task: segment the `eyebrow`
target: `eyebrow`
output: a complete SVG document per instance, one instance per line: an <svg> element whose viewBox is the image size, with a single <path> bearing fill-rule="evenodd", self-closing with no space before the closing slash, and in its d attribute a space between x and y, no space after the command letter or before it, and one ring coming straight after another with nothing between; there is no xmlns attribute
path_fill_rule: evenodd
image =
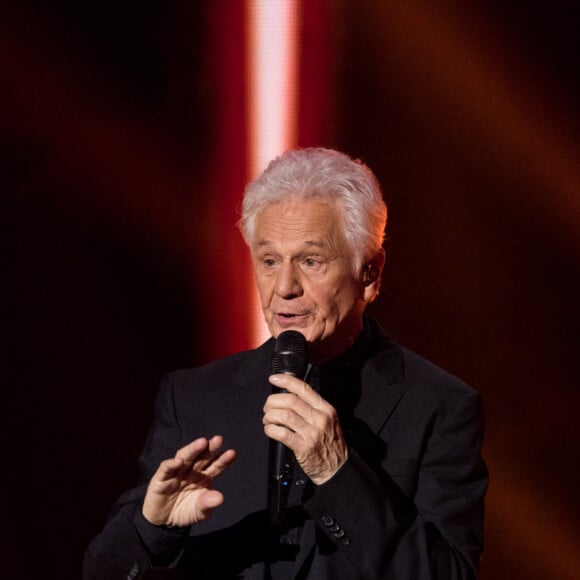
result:
<svg viewBox="0 0 580 580"><path fill-rule="evenodd" d="M324 248L328 246L324 242L311 240L308 240L303 243L304 246L309 247L313 246L317 248ZM271 242L267 240L261 240L255 245L259 248L264 247L271 245Z"/></svg>

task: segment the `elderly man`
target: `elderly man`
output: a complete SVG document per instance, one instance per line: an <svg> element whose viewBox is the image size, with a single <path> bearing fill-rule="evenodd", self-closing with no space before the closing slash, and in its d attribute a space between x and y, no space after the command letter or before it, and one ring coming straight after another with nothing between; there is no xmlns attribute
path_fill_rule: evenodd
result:
<svg viewBox="0 0 580 580"><path fill-rule="evenodd" d="M487 486L487 473L480 454L482 436L480 398L469 386L393 342L363 311L378 294L385 255L382 247L387 212L375 177L366 166L341 153L323 148L290 151L271 162L263 174L246 188L240 227L252 254L264 316L273 338L257 349L240 353L198 368L168 374L160 387L154 422L140 461L143 484L121 496L106 526L87 551L84 573L87 580L155 577L155 569L165 578L169 569L182 579L322 579L463 580L476 578L482 543L483 501ZM271 440L290 448L295 461L288 476L288 491L281 517L274 521L268 511L268 460ZM299 331L306 339L307 377L271 373L274 339L287 330Z"/></svg>

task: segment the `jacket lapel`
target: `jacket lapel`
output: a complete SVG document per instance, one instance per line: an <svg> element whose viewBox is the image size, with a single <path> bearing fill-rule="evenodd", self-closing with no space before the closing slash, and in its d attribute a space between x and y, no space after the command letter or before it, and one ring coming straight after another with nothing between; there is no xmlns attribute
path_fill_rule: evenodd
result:
<svg viewBox="0 0 580 580"><path fill-rule="evenodd" d="M271 386L268 380L271 365L270 361L273 341L270 340L257 349L250 362L237 371L233 378L235 388L230 391L231 395L225 403L228 415L232 418L230 424L235 427L234 438L238 447L238 459L241 468L239 473L244 479L237 479L235 487L240 496L234 502L258 510L267 508L267 501L269 440L264 433L262 421L264 403L271 391Z"/></svg>
<svg viewBox="0 0 580 580"><path fill-rule="evenodd" d="M383 335L382 340L383 346L378 355L370 359L363 367L361 377L361 395L355 410L355 415L367 424L374 433L378 433L383 427L403 395L405 372L402 351L391 339Z"/></svg>

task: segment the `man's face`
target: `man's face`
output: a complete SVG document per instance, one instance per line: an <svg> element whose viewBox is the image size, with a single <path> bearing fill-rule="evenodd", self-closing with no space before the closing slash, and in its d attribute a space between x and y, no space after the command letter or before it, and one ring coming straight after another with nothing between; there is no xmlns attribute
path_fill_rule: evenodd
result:
<svg viewBox="0 0 580 580"><path fill-rule="evenodd" d="M257 283L266 322L272 335L276 337L285 330L297 330L306 337L313 356L321 360L332 358L347 349L362 327L362 314L365 306L363 284L353 273L353 257L342 232L342 224L338 210L330 203L313 199L306 201L288 201L267 206L257 219L252 248Z"/></svg>

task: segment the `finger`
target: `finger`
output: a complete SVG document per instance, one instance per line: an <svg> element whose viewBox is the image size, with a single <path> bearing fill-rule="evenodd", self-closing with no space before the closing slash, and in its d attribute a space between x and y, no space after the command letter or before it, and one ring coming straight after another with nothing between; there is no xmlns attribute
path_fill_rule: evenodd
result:
<svg viewBox="0 0 580 580"><path fill-rule="evenodd" d="M313 407L318 408L328 404L310 385L290 375L282 374L274 374L269 377L269 382L279 388L285 389Z"/></svg>
<svg viewBox="0 0 580 580"><path fill-rule="evenodd" d="M327 438L325 427L327 424L322 417L318 421L312 422L305 421L301 416L284 409L275 409L265 414L263 419L264 429L264 433L269 437L284 444L291 449L297 456L304 453L307 449L320 446L319 444Z"/></svg>
<svg viewBox="0 0 580 580"><path fill-rule="evenodd" d="M181 471L184 466L184 461L180 458L175 457L162 461L160 464L152 479L159 482L163 482L172 479Z"/></svg>
<svg viewBox="0 0 580 580"><path fill-rule="evenodd" d="M207 464L211 462L220 451L223 441L223 437L216 435L209 439L202 437L197 439L188 444L177 451L175 457L182 459L187 467L196 464L196 468L202 470Z"/></svg>
<svg viewBox="0 0 580 580"><path fill-rule="evenodd" d="M236 457L236 452L232 449L228 449L214 458L212 462L205 467L204 472L208 477L214 478L222 474L234 461Z"/></svg>
<svg viewBox="0 0 580 580"><path fill-rule="evenodd" d="M181 459L186 465L190 465L199 457L208 451L209 445L208 438L202 437L191 442L178 450L175 455L175 458Z"/></svg>
<svg viewBox="0 0 580 580"><path fill-rule="evenodd" d="M230 449L222 452L223 441L223 437L220 435L214 435L209 442L209 450L215 458L213 461L222 464L226 467L230 465L235 458L236 454L234 450Z"/></svg>
<svg viewBox="0 0 580 580"><path fill-rule="evenodd" d="M310 428L310 422L304 419L301 415L290 408L271 408L263 415L263 425L277 425L285 428L291 431L298 432L302 432Z"/></svg>
<svg viewBox="0 0 580 580"><path fill-rule="evenodd" d="M306 403L296 395L291 393L275 393L277 394L272 394L267 397L264 407L264 411L271 408L294 408L296 405L301 404L306 405Z"/></svg>
<svg viewBox="0 0 580 580"><path fill-rule="evenodd" d="M289 448L296 454L299 449L302 449L303 443L299 434L288 429L285 426L273 423L264 425L264 432L266 436L285 445Z"/></svg>
<svg viewBox="0 0 580 580"><path fill-rule="evenodd" d="M207 468L212 465L223 452L222 447L223 441L223 437L219 435L214 435L208 442L208 446L207 450L198 456L195 461L195 469L206 473Z"/></svg>
<svg viewBox="0 0 580 580"><path fill-rule="evenodd" d="M302 421L318 430L324 430L329 422L332 422L333 418L336 414L335 408L327 402L323 400L317 408L308 403L295 394L289 393L283 394L275 394L268 397L264 406L264 415L267 421L285 425L296 431L301 431L304 427ZM273 412L277 414L272 415Z"/></svg>
<svg viewBox="0 0 580 580"><path fill-rule="evenodd" d="M307 421L315 421L316 419L315 415L321 412L321 409L316 409L311 405L296 395L291 393L285 393L281 394L272 394L267 398L263 408L265 414L273 410L280 409L291 411L296 414L297 414Z"/></svg>
<svg viewBox="0 0 580 580"><path fill-rule="evenodd" d="M195 459L206 451L208 447L208 440L205 438L198 438L187 445L179 449L173 458L167 459L161 462L153 477L153 479L159 482L167 481L179 475L185 469L190 468Z"/></svg>

